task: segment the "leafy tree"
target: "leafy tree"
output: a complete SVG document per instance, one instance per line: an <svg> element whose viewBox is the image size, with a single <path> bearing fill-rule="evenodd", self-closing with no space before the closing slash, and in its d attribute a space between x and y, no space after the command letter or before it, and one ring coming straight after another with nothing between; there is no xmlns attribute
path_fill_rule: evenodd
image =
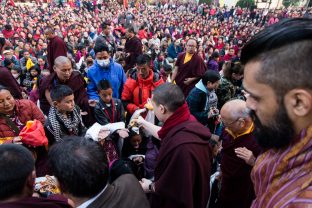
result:
<svg viewBox="0 0 312 208"><path fill-rule="evenodd" d="M283 0L283 4L286 8L290 6L298 6L301 1L299 0Z"/></svg>
<svg viewBox="0 0 312 208"><path fill-rule="evenodd" d="M199 0L198 4L199 3L200 4L204 4L204 3L208 5L210 5L211 4L213 0Z"/></svg>
<svg viewBox="0 0 312 208"><path fill-rule="evenodd" d="M255 6L255 0L239 0L236 5L236 6L240 6L242 8L246 8L247 7L248 8L252 6Z"/></svg>

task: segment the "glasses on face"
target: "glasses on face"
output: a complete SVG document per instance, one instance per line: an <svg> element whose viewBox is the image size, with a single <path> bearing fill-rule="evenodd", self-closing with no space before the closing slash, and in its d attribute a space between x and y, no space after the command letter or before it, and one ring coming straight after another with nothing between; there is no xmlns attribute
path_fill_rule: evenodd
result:
<svg viewBox="0 0 312 208"><path fill-rule="evenodd" d="M239 118L237 118L237 119L229 123L224 122L224 121L222 118L221 121L224 127L225 125L227 127L232 125L238 121L239 121Z"/></svg>

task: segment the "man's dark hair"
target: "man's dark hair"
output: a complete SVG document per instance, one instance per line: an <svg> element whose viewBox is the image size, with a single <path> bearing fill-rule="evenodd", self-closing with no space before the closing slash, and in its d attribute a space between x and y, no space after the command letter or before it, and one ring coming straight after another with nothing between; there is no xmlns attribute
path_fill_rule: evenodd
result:
<svg viewBox="0 0 312 208"><path fill-rule="evenodd" d="M97 53L105 51L109 53L110 52L109 48L105 43L97 42L94 47L94 51L96 55Z"/></svg>
<svg viewBox="0 0 312 208"><path fill-rule="evenodd" d="M244 67L242 66L240 62L227 61L229 62L225 62L223 66L223 73L225 78L232 81L233 77L232 79L232 74L234 73L238 75L243 75L244 71Z"/></svg>
<svg viewBox="0 0 312 208"><path fill-rule="evenodd" d="M4 144L0 146L0 188L0 200L4 200L16 195L21 194L24 188L27 179L31 174L35 167L35 163L34 158L30 151L22 145L10 144ZM0 89L1 91L1 86Z"/></svg>
<svg viewBox="0 0 312 208"><path fill-rule="evenodd" d="M104 21L101 25L101 27L103 30L107 28L107 27L111 25L109 21Z"/></svg>
<svg viewBox="0 0 312 208"><path fill-rule="evenodd" d="M101 79L97 85L97 89L98 91L103 90L112 89L111 83L107 80L103 80L105 79L102 80Z"/></svg>
<svg viewBox="0 0 312 208"><path fill-rule="evenodd" d="M144 64L150 65L151 61L151 57L150 56L146 54L141 54L143 55L139 55L136 59L136 64L139 65L146 65Z"/></svg>
<svg viewBox="0 0 312 208"><path fill-rule="evenodd" d="M182 91L177 85L170 83L166 83L157 87L153 92L153 101L158 105L162 104L163 105L171 112L174 112L185 103L185 99L184 95Z"/></svg>
<svg viewBox="0 0 312 208"><path fill-rule="evenodd" d="M130 33L134 33L135 35L135 31L133 26L131 26L127 28L127 31Z"/></svg>
<svg viewBox="0 0 312 208"><path fill-rule="evenodd" d="M5 58L3 62L4 67L7 67L13 63L13 61L11 59Z"/></svg>
<svg viewBox="0 0 312 208"><path fill-rule="evenodd" d="M69 86L65 85L58 85L53 88L52 89L50 93L50 94L52 101L57 101L59 102L66 97L74 94L72 89Z"/></svg>
<svg viewBox="0 0 312 208"><path fill-rule="evenodd" d="M297 18L295 19L289 19L283 20L265 29L254 36L244 47L241 54L241 61L244 65L250 62L259 62L261 65L261 69L256 78L260 83L269 84L280 99L290 90L296 88L301 88L312 89L312 81L311 83L312 72L311 68L312 64L311 53L312 55L312 19Z"/></svg>
<svg viewBox="0 0 312 208"><path fill-rule="evenodd" d="M206 85L207 85L208 82L214 83L220 80L221 78L219 72L212 70L207 70L203 76L202 79L203 84Z"/></svg>
<svg viewBox="0 0 312 208"><path fill-rule="evenodd" d="M97 195L102 190L103 190L107 183L109 175L107 156L100 145L92 140L87 139L83 137L74 136L64 137L62 142L54 144L50 150L48 155L52 172L59 182L62 192L68 193L76 197L86 197L91 198Z"/></svg>
<svg viewBox="0 0 312 208"><path fill-rule="evenodd" d="M0 91L5 90L10 91L9 88L5 87L7 86L0 85Z"/></svg>

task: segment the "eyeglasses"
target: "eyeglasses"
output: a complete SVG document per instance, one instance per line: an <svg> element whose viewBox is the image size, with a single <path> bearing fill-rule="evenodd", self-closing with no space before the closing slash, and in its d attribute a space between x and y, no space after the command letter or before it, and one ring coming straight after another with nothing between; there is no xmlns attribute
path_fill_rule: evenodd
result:
<svg viewBox="0 0 312 208"><path fill-rule="evenodd" d="M224 122L224 121L225 120L221 119L222 124L225 126L230 126L237 122L237 120L238 122L240 118L237 118L237 119L229 123Z"/></svg>

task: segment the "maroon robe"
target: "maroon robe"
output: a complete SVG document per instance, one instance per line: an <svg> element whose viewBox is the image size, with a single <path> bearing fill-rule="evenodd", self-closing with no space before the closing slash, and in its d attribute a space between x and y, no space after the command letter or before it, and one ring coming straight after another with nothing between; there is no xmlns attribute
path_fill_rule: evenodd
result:
<svg viewBox="0 0 312 208"><path fill-rule="evenodd" d="M64 83L60 82L60 81L57 77L56 73L54 72L47 77L42 78L40 81L39 87L39 91L40 107L44 114L48 115L50 107L50 105L47 99L46 100L45 91L46 89L50 90L58 84L63 84L68 86L73 90L74 94L74 98L75 104L79 106L82 111L88 112L88 116L82 116L85 125L88 126L92 125L94 123L94 119L92 111L89 106L87 93L86 90L85 86L85 82L83 78L79 72L73 71L69 79Z"/></svg>
<svg viewBox="0 0 312 208"><path fill-rule="evenodd" d="M198 122L188 120L177 125L169 131L162 141L155 170L155 190L156 192L151 195L151 206L157 208L205 208L207 204L210 193L210 179L212 158L211 151L208 141L211 136L210 131Z"/></svg>
<svg viewBox="0 0 312 208"><path fill-rule="evenodd" d="M51 73L54 71L53 68L55 59L60 56L64 56L67 57L67 47L63 40L60 37L56 36L54 38L50 39L49 44L48 42L47 53L48 53L47 56L48 61L49 69Z"/></svg>
<svg viewBox="0 0 312 208"><path fill-rule="evenodd" d="M132 68L133 68L136 63L136 58L140 55L142 54L142 45L141 41L138 37L134 36L133 38L127 40L125 44L125 52L131 54L127 57L126 58L126 63L125 70L127 71Z"/></svg>
<svg viewBox="0 0 312 208"><path fill-rule="evenodd" d="M244 160L237 157L234 149L241 147L245 147L251 151L252 151L254 156L257 157L261 150L256 141L252 133L243 135L239 137L234 140L232 136L228 132L224 131L221 136L222 140L223 138L222 150L221 169L222 173L222 177L220 194L219 199L220 207L225 208L250 208L252 201L255 197L253 186L250 175L253 166L248 165Z"/></svg>
<svg viewBox="0 0 312 208"><path fill-rule="evenodd" d="M50 199L46 198L28 197L21 199L16 201L3 203L2 204L0 200L0 208L27 208L25 207L34 208L71 208L71 206L66 202L62 200Z"/></svg>
<svg viewBox="0 0 312 208"><path fill-rule="evenodd" d="M0 66L0 85L2 85L8 88L15 99L22 99L22 91L19 85L16 80L12 75L11 73L7 68Z"/></svg>
<svg viewBox="0 0 312 208"><path fill-rule="evenodd" d="M194 54L191 59L191 60L184 64L184 61L186 53L185 52L179 54L177 59L176 66L178 67L178 71L177 75L175 79L176 84L181 88L186 98L189 93L195 86L195 85L198 81L204 74L206 70L206 68L205 64L203 60L198 54ZM197 81L193 81L191 84L187 85L184 84L185 79L188 78L192 78L197 76L198 80Z"/></svg>

